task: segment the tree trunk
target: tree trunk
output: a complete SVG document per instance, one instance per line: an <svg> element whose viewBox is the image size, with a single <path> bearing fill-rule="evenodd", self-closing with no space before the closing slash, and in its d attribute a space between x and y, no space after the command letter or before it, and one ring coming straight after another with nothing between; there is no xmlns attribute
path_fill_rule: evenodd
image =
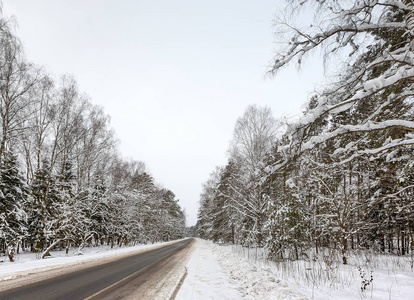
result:
<svg viewBox="0 0 414 300"><path fill-rule="evenodd" d="M50 256L50 253L49 253L53 248L55 246L62 240L60 239L59 239L55 241L42 253L41 258L42 259L43 259L47 256Z"/></svg>
<svg viewBox="0 0 414 300"><path fill-rule="evenodd" d="M414 51L414 41L413 37L414 23L414 4L412 0L404 0L403 3L408 7L407 20L406 25L407 23L407 28L409 31L411 36L410 45L410 49L413 53Z"/></svg>
<svg viewBox="0 0 414 300"><path fill-rule="evenodd" d="M67 256L70 248L70 242L68 242L66 246L65 252Z"/></svg>
<svg viewBox="0 0 414 300"><path fill-rule="evenodd" d="M346 265L347 263L346 253L347 249L347 241L346 237L343 237L342 240L342 254L343 264Z"/></svg>

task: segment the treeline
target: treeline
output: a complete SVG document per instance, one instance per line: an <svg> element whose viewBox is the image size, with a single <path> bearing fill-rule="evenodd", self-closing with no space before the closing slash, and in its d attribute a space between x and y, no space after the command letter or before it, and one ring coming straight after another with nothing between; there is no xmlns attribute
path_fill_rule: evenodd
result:
<svg viewBox="0 0 414 300"><path fill-rule="evenodd" d="M271 259L297 259L309 253L310 248L317 252L324 246L342 252L343 264L347 264L347 254L349 249L373 249L377 251L404 255L414 250L414 106L414 44L413 29L414 7L410 1L355 1L351 3L336 1L308 1L290 1L286 14L299 14L303 10L313 9L318 18L305 28L279 21L278 26L288 42L275 59L270 73L274 74L287 64L296 59L300 65L305 55L320 48L325 51L326 64L335 63L342 67L335 80L318 92L306 103L304 112L298 120L287 124L273 119L269 109L251 106L237 122L227 165L216 169L205 184L201 196L197 227L199 234L204 238L256 247L267 247ZM278 20L288 20L282 16Z"/></svg>
<svg viewBox="0 0 414 300"><path fill-rule="evenodd" d="M118 155L116 136L109 126L109 118L100 107L93 105L88 96L80 92L74 78L65 76L57 82L42 69L26 60L21 43L12 30L11 21L1 15L0 20L0 231L0 248L13 261L15 253L22 249L40 252L44 258L52 248L103 244L120 245L138 242L153 242L179 238L183 236L185 227L185 215L171 191L156 184L142 162L125 160Z"/></svg>

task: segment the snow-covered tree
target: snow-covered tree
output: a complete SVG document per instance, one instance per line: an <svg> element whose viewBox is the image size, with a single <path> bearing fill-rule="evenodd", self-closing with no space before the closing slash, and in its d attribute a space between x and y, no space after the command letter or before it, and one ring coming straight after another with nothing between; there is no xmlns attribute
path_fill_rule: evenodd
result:
<svg viewBox="0 0 414 300"><path fill-rule="evenodd" d="M14 261L14 254L15 256L19 244L26 235L27 231L27 215L25 209L28 193L27 186L20 173L16 155L12 151L7 151L4 156L3 160L0 165L0 235L10 261Z"/></svg>
<svg viewBox="0 0 414 300"><path fill-rule="evenodd" d="M327 65L333 60L340 60L344 62L336 81L323 89L312 99L304 116L296 123L291 125L287 131L290 141L283 151L289 154L273 165L273 172L294 160L305 164L310 158L315 164L314 169L318 170L321 182L330 195L324 193L319 204L325 211L320 215L330 221L331 236L339 235L342 252L346 251L350 238L362 230L355 228L357 211L368 202L361 202L361 185L371 174L363 173L360 166L368 161L372 166L377 161L407 161L408 157L403 153L412 152L414 123L412 111L413 93L414 58L412 37L414 7L411 1L309 1L292 1L289 6L290 12L296 14L311 8L315 8L315 17L307 27L289 23L281 18L277 21L279 28L288 42L276 57L270 73L275 74L284 66L295 60L300 64L308 53L320 48L325 50L325 61ZM364 197L375 199L374 195L383 195L370 203L371 207L381 207L391 190L385 193L383 175L377 173L376 186L371 186L371 191L365 190ZM399 190L409 187L408 183ZM323 178L332 177L328 182Z"/></svg>
<svg viewBox="0 0 414 300"><path fill-rule="evenodd" d="M25 109L32 101L28 94L40 77L39 71L30 63L25 59L21 43L11 30L10 25L11 21L1 17L0 22L0 125L0 159L2 159L9 147L17 145L21 134L25 129L25 123L33 111Z"/></svg>
<svg viewBox="0 0 414 300"><path fill-rule="evenodd" d="M265 239L263 230L266 220L266 204L262 184L262 178L264 175L264 160L268 151L270 151L275 141L277 129L275 120L272 115L271 110L267 107L260 108L254 105L247 107L243 116L237 120L231 144L230 153L231 158L239 167L239 180L243 183L239 185L238 192L242 195L234 203L238 208L245 220L242 229L250 235L250 243L262 246Z"/></svg>
<svg viewBox="0 0 414 300"><path fill-rule="evenodd" d="M231 159L237 165L232 180L217 176L210 178L203 190L200 203L198 230L203 237L212 239L223 238L228 232L226 218L232 206L237 212L236 240L241 244L262 246L263 235L272 258L299 258L303 251L312 248L317 252L324 247L334 248L341 252L343 263L347 263L347 249L368 248L403 254L414 250L413 228L414 214L412 199L414 188L413 176L414 124L413 94L414 62L414 5L412 1L387 0L335 1L302 0L288 2L286 14L278 16L277 25L279 42L285 41L275 58L269 74L275 75L285 66L297 60L300 66L307 55L319 49L324 50L324 61L329 71L337 75L310 98L301 117L296 121L285 126L285 132L278 141L265 127L256 126L248 112L238 120L230 153ZM308 18L312 9L315 17ZM256 107L250 107L248 111L253 112ZM291 20L300 20L295 25ZM333 71L332 61L337 68Z"/></svg>
<svg viewBox="0 0 414 300"><path fill-rule="evenodd" d="M410 1L293 1L295 10L300 10L300 7L314 6L317 14L313 23L303 29L296 25L279 22L280 26L286 29L289 35L289 42L275 59L271 73L275 73L285 65L296 59L301 62L304 55L324 46L328 63L332 56L340 51L347 52L348 58L336 83L320 92L313 107L291 128L292 142L290 146L294 151L291 155L297 155L302 151L308 150L331 139L338 139L345 135L354 135L350 142L334 148L334 159L342 164L362 155L377 157L397 147L403 147L412 144L412 132L414 127L410 108L412 103L413 50L411 45L413 5ZM329 127L315 135L311 134L315 122L329 116ZM370 143L369 134L381 134L381 139L376 139L376 143ZM399 130L400 134L396 137L390 133L394 130ZM338 118L343 113L353 117L345 118Z"/></svg>
<svg viewBox="0 0 414 300"><path fill-rule="evenodd" d="M210 174L209 179L203 184L202 189L200 196L198 215L197 224L197 230L200 237L207 239L212 239L214 234L213 229L213 225L214 217L213 212L215 205L215 200L217 193L217 188L219 184L220 168L216 168L216 170Z"/></svg>

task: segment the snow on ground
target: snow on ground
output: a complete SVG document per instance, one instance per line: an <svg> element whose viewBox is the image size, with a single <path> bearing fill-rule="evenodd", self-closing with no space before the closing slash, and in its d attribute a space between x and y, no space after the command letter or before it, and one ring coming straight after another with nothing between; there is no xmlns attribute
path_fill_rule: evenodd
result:
<svg viewBox="0 0 414 300"><path fill-rule="evenodd" d="M405 300L410 300L414 299L414 273L405 272L395 273L384 270L373 270L372 272L367 269L364 270L365 274L364 278L361 277L359 272L355 266L341 266L341 272L344 274L348 274L349 281L349 285L345 285L341 287L335 287L333 288L327 284L322 284L315 288L303 286L303 290L308 292L314 295L314 299L319 300L332 299L332 300L361 299L365 299L388 300L392 299ZM361 289L365 277L369 282L371 274L373 279L366 287L365 289Z"/></svg>
<svg viewBox="0 0 414 300"><path fill-rule="evenodd" d="M278 279L272 274L270 269L259 267L245 259L234 255L228 248L219 246L209 241L197 239L194 252L187 266L188 273L176 297L177 300L183 300L196 299L200 300L209 299L253 299L257 300L272 299L290 299L295 300L308 299L300 293L294 284L288 284L286 281Z"/></svg>
<svg viewBox="0 0 414 300"><path fill-rule="evenodd" d="M162 244L167 244L172 242L166 243L140 245L120 248L115 246L112 250L109 246L87 247L81 250L82 255L78 255L78 248L72 248L66 256L65 251L51 251L51 257L44 259L38 259L39 254L27 252L24 252L16 255L15 262L10 262L6 256L0 257L0 282L6 280L17 278L21 273L36 272L36 270L44 270L58 268L65 265L82 264L92 261L97 261L105 259L114 259L133 252L157 247Z"/></svg>
<svg viewBox="0 0 414 300"><path fill-rule="evenodd" d="M321 300L371 299L386 300L394 299L403 300L414 300L414 273L411 268L414 257L371 253L366 251L350 253L348 259L348 265L343 265L341 256L333 253L320 253L317 259L290 261L274 262L263 259L266 255L261 250L244 248L240 246L221 246L233 255L248 260L259 269L266 270L275 277L286 281L291 286L297 287L302 294L307 295L310 299ZM278 299L285 299L282 295Z"/></svg>
<svg viewBox="0 0 414 300"><path fill-rule="evenodd" d="M336 262L332 257L321 255L322 259L303 261L286 261L278 263L262 260L263 255L252 249L248 250L239 246L220 246L208 241L197 239L195 243L193 254L187 264L187 275L176 297L177 300L234 299L253 299L257 300L272 299L290 299L294 300L305 299L333 299L337 300L354 299L377 299L381 300L396 299L406 300L414 299L414 273L411 269L412 258L408 256L402 256L357 254L349 256L349 265L345 266ZM26 277L27 274L62 268L62 267L84 265L92 262L101 263L106 260L113 260L129 254L157 247L162 244L152 244L110 249L109 245L82 249L83 255L76 255L78 249L72 249L67 256L64 251L51 251L52 257L45 259L38 259L34 253L22 253L16 256L16 261L11 264L5 256L0 258L0 285L10 279ZM172 279L178 285L182 272L176 270ZM373 278L362 293L361 288L364 279L370 280L372 274ZM362 279L358 266L364 274Z"/></svg>
<svg viewBox="0 0 414 300"><path fill-rule="evenodd" d="M242 298L242 294L237 290L237 286L229 278L219 263L217 255L212 250L212 243L204 240L197 239L194 246L195 248L191 257L187 265L187 275L175 299L177 300L204 299L238 299Z"/></svg>
<svg viewBox="0 0 414 300"><path fill-rule="evenodd" d="M273 262L263 259L262 249L249 249L238 246L221 246L208 241L197 239L193 255L187 265L188 273L176 298L178 300L195 299L199 300L210 299L301 299L331 300L367 299L389 300L393 299L404 300L414 299L414 273L411 268L414 258L409 256L382 255L365 252L349 253L348 265L343 265L341 257L337 257L332 253L320 253L319 258L307 260Z"/></svg>
<svg viewBox="0 0 414 300"><path fill-rule="evenodd" d="M406 256L382 255L377 254L371 258L368 263L356 255L349 258L349 265L344 265L339 263L333 266L334 270L331 273L332 279L328 281L317 282L315 287L305 283L302 285L303 290L312 294L316 300L329 299L335 300L356 299L365 299L388 300L392 299L405 300L410 300L414 299L414 273L410 268L410 258Z"/></svg>

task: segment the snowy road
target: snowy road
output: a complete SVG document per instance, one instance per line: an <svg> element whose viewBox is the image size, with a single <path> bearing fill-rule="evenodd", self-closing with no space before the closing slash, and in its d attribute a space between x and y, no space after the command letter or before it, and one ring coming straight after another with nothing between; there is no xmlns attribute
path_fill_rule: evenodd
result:
<svg viewBox="0 0 414 300"><path fill-rule="evenodd" d="M44 280L16 287L9 286L12 289L7 289L0 292L0 299L121 299L135 299L136 295L140 295L140 299L154 299L153 291L157 291L157 297L165 297L173 292L172 288L176 286L177 275L180 271L180 262L185 265L186 261L185 259L189 254L193 240L189 239L183 241L111 262L80 270Z"/></svg>

